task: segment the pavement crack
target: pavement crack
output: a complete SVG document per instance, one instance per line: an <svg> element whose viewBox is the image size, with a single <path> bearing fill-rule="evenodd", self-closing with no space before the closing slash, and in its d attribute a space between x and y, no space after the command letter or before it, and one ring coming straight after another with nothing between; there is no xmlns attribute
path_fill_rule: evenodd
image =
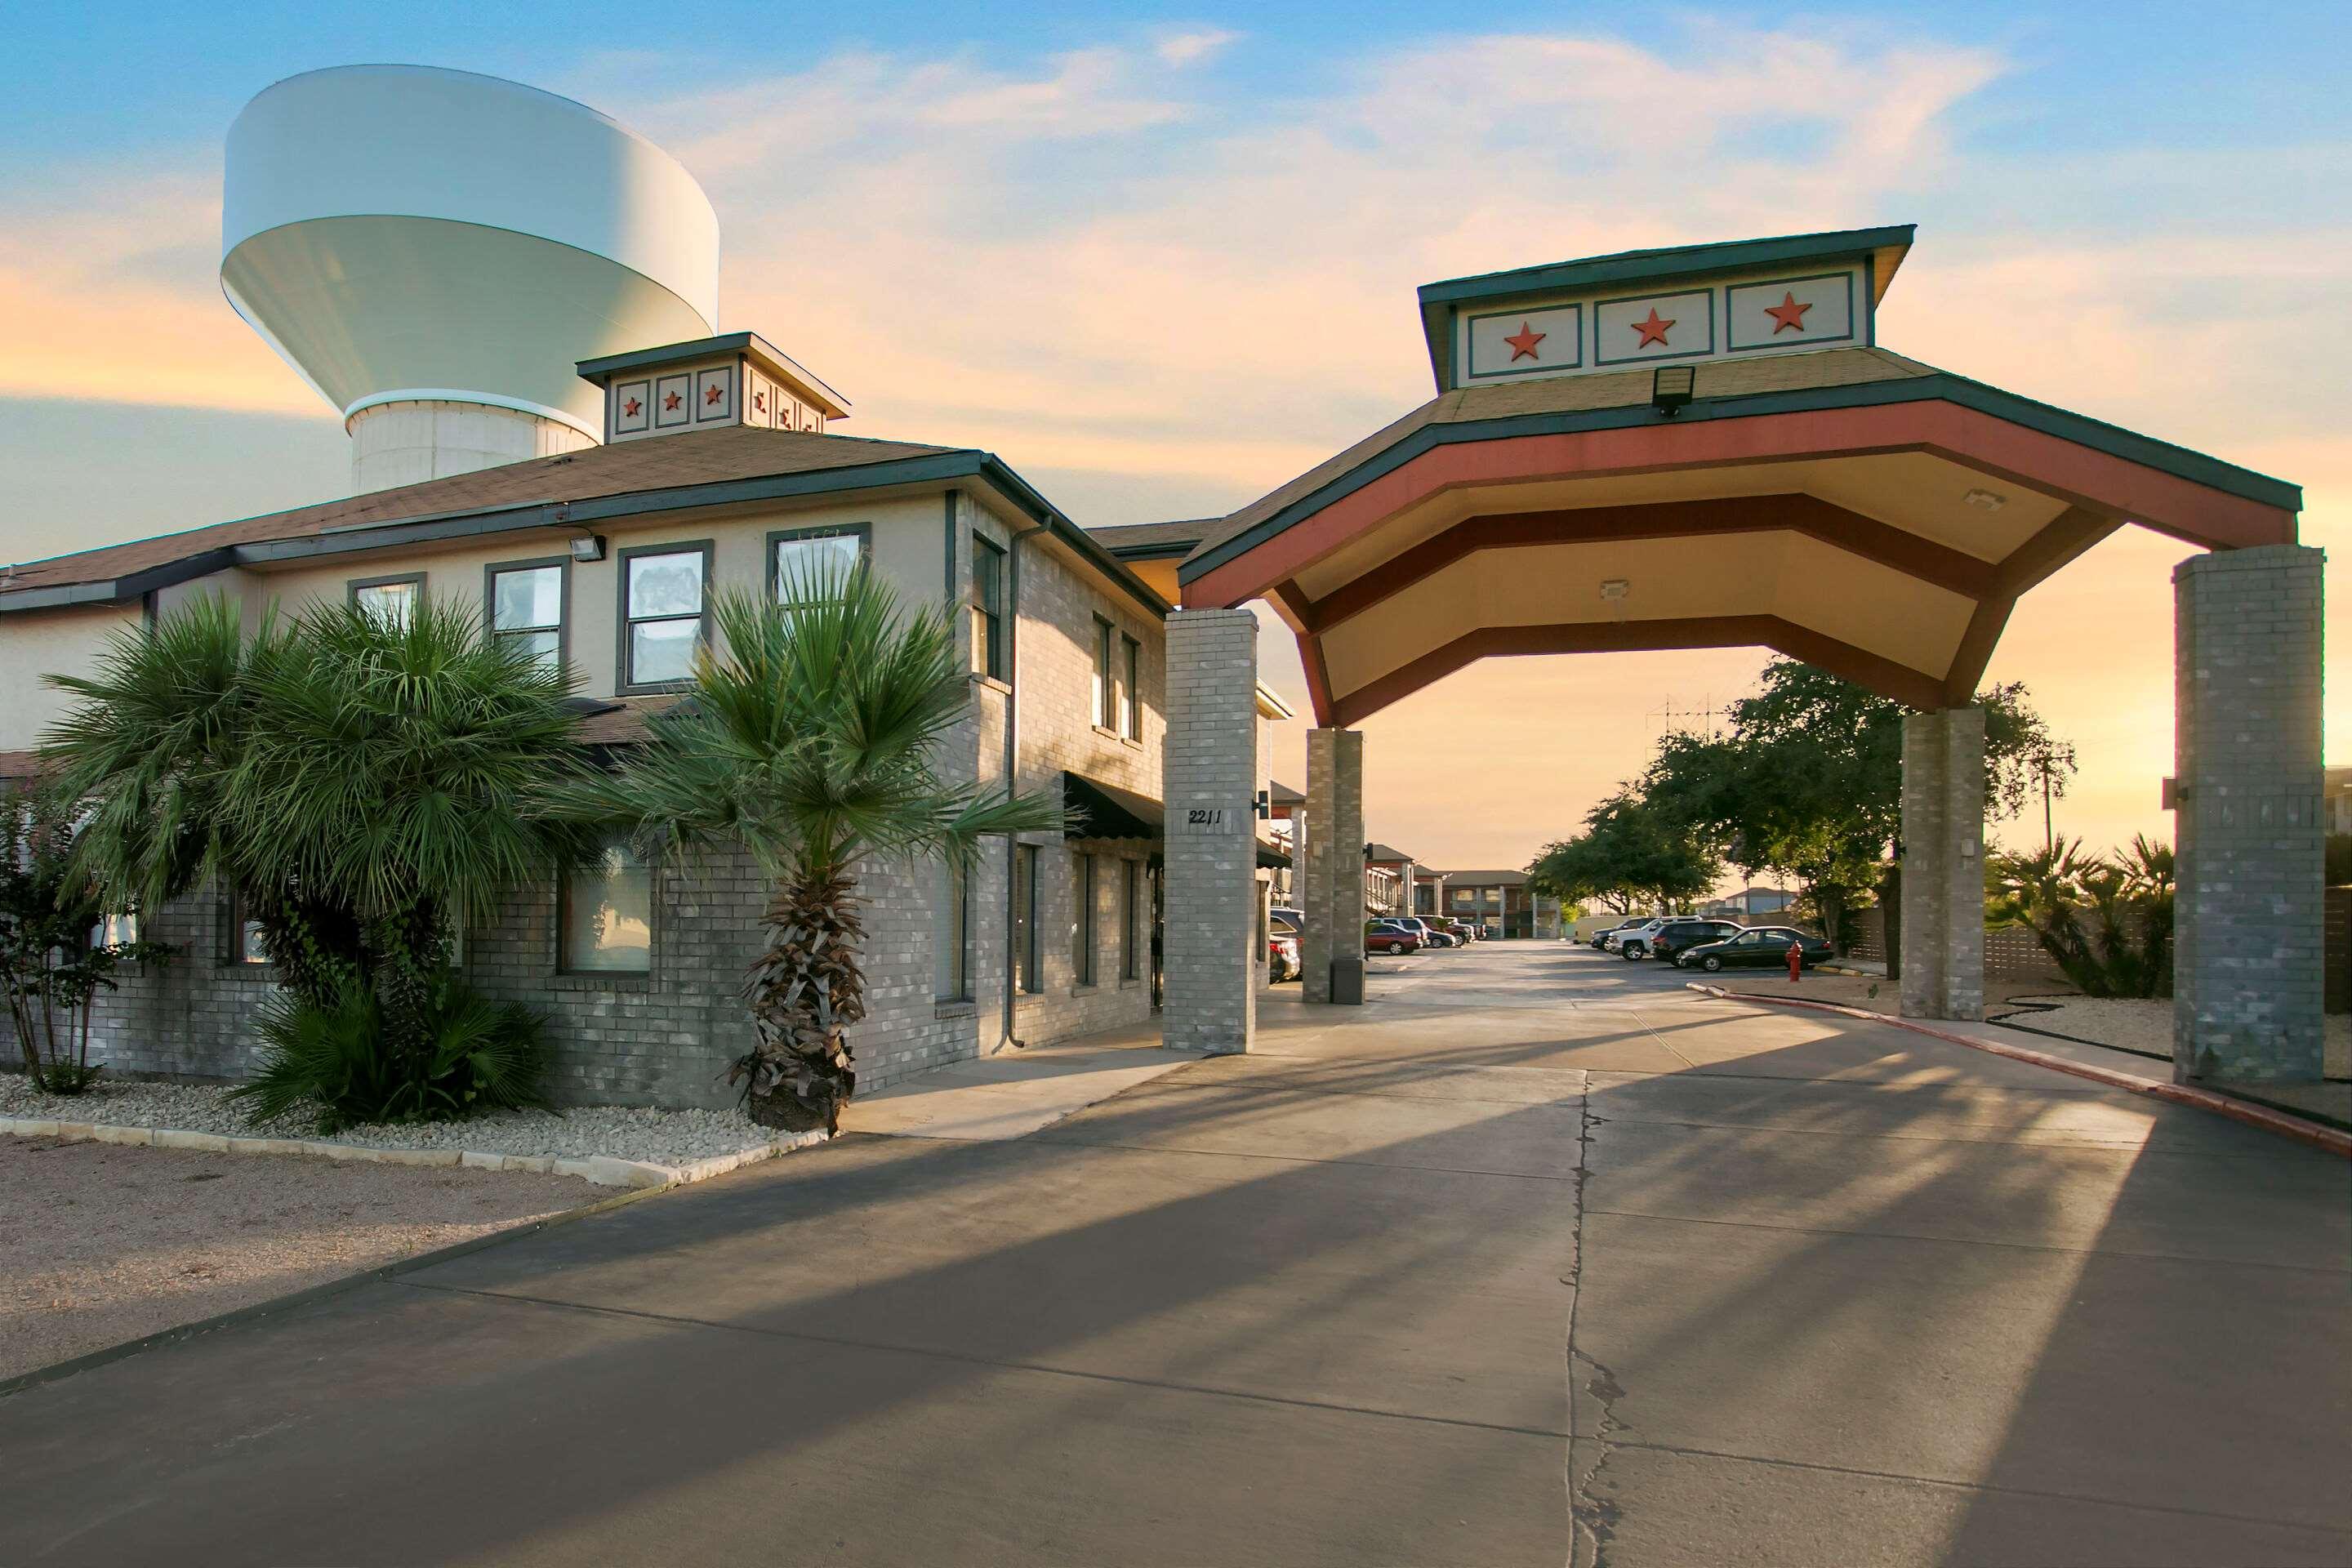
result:
<svg viewBox="0 0 2352 1568"><path fill-rule="evenodd" d="M1570 1563L1573 1568L1605 1568L1621 1512L1603 1474L1626 1425L1616 1410L1626 1391L1612 1371L1579 1345L1576 1334L1584 1250L1585 1191L1590 1173L1590 1153L1599 1119L1591 1115L1589 1091L1580 1104L1577 1164L1570 1188L1575 1209L1570 1232L1574 1258L1562 1282L1570 1288L1565 1361L1569 1415L1565 1479L1571 1519Z"/></svg>

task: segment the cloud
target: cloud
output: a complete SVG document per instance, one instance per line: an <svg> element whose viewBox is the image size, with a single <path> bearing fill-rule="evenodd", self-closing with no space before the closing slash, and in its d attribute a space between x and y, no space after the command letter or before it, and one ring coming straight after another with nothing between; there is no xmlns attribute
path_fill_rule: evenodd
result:
<svg viewBox="0 0 2352 1568"><path fill-rule="evenodd" d="M1242 37L1239 33L1223 29L1209 28L1163 35L1155 41L1152 51L1161 62L1171 67L1183 68L1203 63L1221 52Z"/></svg>

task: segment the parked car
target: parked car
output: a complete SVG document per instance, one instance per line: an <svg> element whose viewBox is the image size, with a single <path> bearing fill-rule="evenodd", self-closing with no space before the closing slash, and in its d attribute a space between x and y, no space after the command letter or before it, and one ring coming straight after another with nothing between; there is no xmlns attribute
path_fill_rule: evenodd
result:
<svg viewBox="0 0 2352 1568"><path fill-rule="evenodd" d="M1397 955L1416 953L1423 945L1418 933L1391 920L1374 919L1366 921L1364 941L1367 952Z"/></svg>
<svg viewBox="0 0 2352 1568"><path fill-rule="evenodd" d="M1719 919L1684 919L1670 921L1656 931L1648 943L1651 955L1680 965L1682 953L1692 948L1730 940L1745 929L1737 922Z"/></svg>
<svg viewBox="0 0 2352 1568"><path fill-rule="evenodd" d="M1617 926L1609 927L1595 932L1590 940L1590 945L1596 950L1607 950L1610 938L1633 927L1644 923L1645 917L1635 917L1620 922Z"/></svg>
<svg viewBox="0 0 2352 1568"><path fill-rule="evenodd" d="M1439 923L1416 916L1394 917L1402 924L1420 932L1424 945L1435 948L1449 948L1462 945L1461 940Z"/></svg>
<svg viewBox="0 0 2352 1568"><path fill-rule="evenodd" d="M1653 935L1669 922L1669 917L1654 917L1610 933L1605 950L1616 952L1629 961L1638 960L1646 954L1649 941Z"/></svg>
<svg viewBox="0 0 2352 1568"><path fill-rule="evenodd" d="M1298 940L1296 934L1286 934L1278 929L1269 937L1268 951L1269 975L1272 982L1277 984L1299 978L1303 971Z"/></svg>
<svg viewBox="0 0 2352 1568"><path fill-rule="evenodd" d="M1785 968L1791 942L1802 945L1802 965L1809 968L1832 956L1832 945L1822 938L1785 926L1748 930L1727 941L1689 948L1682 956L1682 965L1714 972L1734 967Z"/></svg>
<svg viewBox="0 0 2352 1568"><path fill-rule="evenodd" d="M1482 929L1465 921L1451 920L1444 920L1438 922L1442 928L1455 937L1460 944L1465 946L1475 941L1483 939L1485 934Z"/></svg>
<svg viewBox="0 0 2352 1568"><path fill-rule="evenodd" d="M1293 931L1303 931L1306 922L1303 911L1293 907L1276 905L1270 907L1270 916L1275 921L1286 923Z"/></svg>

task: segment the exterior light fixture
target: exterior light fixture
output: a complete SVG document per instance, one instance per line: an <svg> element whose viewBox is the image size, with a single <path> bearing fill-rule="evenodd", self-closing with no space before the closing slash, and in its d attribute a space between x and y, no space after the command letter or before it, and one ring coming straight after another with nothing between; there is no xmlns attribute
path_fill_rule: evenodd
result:
<svg viewBox="0 0 2352 1568"><path fill-rule="evenodd" d="M1654 409L1663 416L1673 417L1695 398L1695 366L1683 364L1658 367L1654 374L1652 404Z"/></svg>
<svg viewBox="0 0 2352 1568"><path fill-rule="evenodd" d="M2005 506L2007 498L2000 493L1980 488L1969 489L1963 496L1964 502L1989 513L1998 512Z"/></svg>
<svg viewBox="0 0 2352 1568"><path fill-rule="evenodd" d="M1629 580L1622 579L1604 580L1600 585L1600 597L1605 601L1622 601L1627 598L1630 591Z"/></svg>
<svg viewBox="0 0 2352 1568"><path fill-rule="evenodd" d="M586 533L572 538L569 542L569 552L574 563L593 563L604 560L606 542L603 534Z"/></svg>

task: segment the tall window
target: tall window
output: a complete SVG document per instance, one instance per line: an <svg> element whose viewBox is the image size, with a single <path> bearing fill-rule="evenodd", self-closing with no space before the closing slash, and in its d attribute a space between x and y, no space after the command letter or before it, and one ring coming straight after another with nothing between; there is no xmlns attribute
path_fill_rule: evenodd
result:
<svg viewBox="0 0 2352 1568"><path fill-rule="evenodd" d="M1121 695L1119 732L1123 738L1140 741L1141 737L1140 646L1137 639L1123 635L1121 638Z"/></svg>
<svg viewBox="0 0 2352 1568"><path fill-rule="evenodd" d="M1113 725L1113 651L1115 628L1108 621L1097 617L1095 621L1095 638L1093 654L1092 699L1093 724L1108 730Z"/></svg>
<svg viewBox="0 0 2352 1568"><path fill-rule="evenodd" d="M1012 940L1014 984L1020 992L1034 994L1042 989L1037 941L1038 847L1031 845L1016 845L1014 853L1013 918Z"/></svg>
<svg viewBox="0 0 2352 1568"><path fill-rule="evenodd" d="M229 904L229 963L238 965L262 965L270 963L261 922L251 915L243 898L232 889Z"/></svg>
<svg viewBox="0 0 2352 1568"><path fill-rule="evenodd" d="M786 584L805 581L824 574L846 574L866 560L869 552L869 525L861 523L814 527L779 531L769 535L771 592L782 602Z"/></svg>
<svg viewBox="0 0 2352 1568"><path fill-rule="evenodd" d="M1122 920L1121 979L1129 981L1139 979L1142 925L1140 905L1141 864L1134 859L1122 860Z"/></svg>
<svg viewBox="0 0 2352 1568"><path fill-rule="evenodd" d="M1003 614L1006 551L982 535L973 535L973 569L971 594L973 670L997 679L1006 679L1003 643Z"/></svg>
<svg viewBox="0 0 2352 1568"><path fill-rule="evenodd" d="M420 574L396 577L357 580L349 584L350 604L395 628L407 626L424 590L425 577Z"/></svg>
<svg viewBox="0 0 2352 1568"><path fill-rule="evenodd" d="M970 878L967 872L950 862L941 868L941 900L937 924L938 941L936 998L943 1002L970 1000L971 995L970 974L971 905Z"/></svg>
<svg viewBox="0 0 2352 1568"><path fill-rule="evenodd" d="M488 597L492 635L499 641L527 650L537 662L551 668L561 668L566 582L566 563L557 559L489 567Z"/></svg>
<svg viewBox="0 0 2352 1568"><path fill-rule="evenodd" d="M680 684L690 678L695 651L704 635L710 546L707 543L624 550L621 556L623 612L622 685L630 689Z"/></svg>
<svg viewBox="0 0 2352 1568"><path fill-rule="evenodd" d="M565 875L559 901L559 964L562 972L586 973L645 973L650 967L652 870L632 849L625 835L609 837L586 866Z"/></svg>
<svg viewBox="0 0 2352 1568"><path fill-rule="evenodd" d="M1097 858L1090 853L1076 856L1074 883L1073 956L1076 984L1087 987L1097 984L1097 926L1096 907L1097 886Z"/></svg>

